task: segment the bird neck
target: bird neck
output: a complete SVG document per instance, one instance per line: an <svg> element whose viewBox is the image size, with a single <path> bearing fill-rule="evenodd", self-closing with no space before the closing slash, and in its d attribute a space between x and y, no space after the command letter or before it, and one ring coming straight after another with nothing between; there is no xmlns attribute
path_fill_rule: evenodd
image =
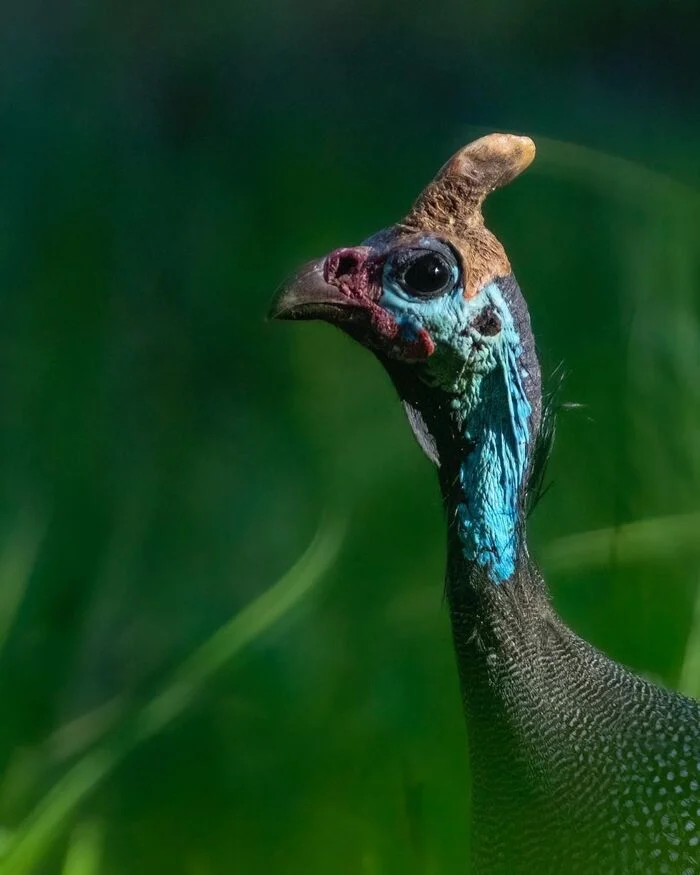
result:
<svg viewBox="0 0 700 875"><path fill-rule="evenodd" d="M513 274L490 282L481 292L489 306L470 323L460 333L466 341L459 357L455 357L453 347L437 351L418 369L383 360L404 403L413 431L425 452L437 466L450 532L450 549L459 554L461 588L500 588L520 576L528 561L525 537L526 496L541 417L541 381L528 310ZM483 319L487 315L497 331L489 331Z"/></svg>
<svg viewBox="0 0 700 875"><path fill-rule="evenodd" d="M547 589L528 552L525 523L525 493L530 472L529 442L524 446L519 441L525 427L513 421L509 407L506 415L482 411L472 418L470 432L472 443L465 447L463 456L441 466L439 476L447 522L447 560L446 593L452 616L456 643L461 648L460 638L484 652L499 652L517 639L524 643L537 637L531 625L551 613ZM488 408L493 411L495 391ZM478 422L482 424L480 432L473 426Z"/></svg>
<svg viewBox="0 0 700 875"><path fill-rule="evenodd" d="M496 587L511 579L527 554L525 543L525 499L533 449L540 422L541 400L540 377L528 316L518 288L513 279L509 302L507 286L493 284L491 296L493 317L502 328L488 352L489 367L481 370L476 367L456 381L448 404L439 405L442 412L448 410L449 427L437 430L445 444L440 450L442 490L449 521L456 523L454 532L467 562L473 564L476 578ZM474 349L475 356L483 354Z"/></svg>
<svg viewBox="0 0 700 875"><path fill-rule="evenodd" d="M447 571L446 588L464 708L467 717L475 810L484 820L479 829L483 835L497 835L505 817L526 835L532 818L538 819L542 801L533 790L533 755L522 716L537 708L541 682L530 670L560 624L551 607L544 582L528 555L525 526L525 499L541 409L539 370L534 352L524 353L518 341L502 345L496 369L481 377L475 377L457 405L451 404L448 427L437 428L440 482L447 519Z"/></svg>
<svg viewBox="0 0 700 875"><path fill-rule="evenodd" d="M488 837L502 834L503 823L521 823L523 835L528 832L522 818L538 818L541 804L531 798L533 760L523 734L523 715L536 710L540 692L539 680L528 673L559 623L550 606L544 583L528 556L525 527L525 500L541 415L540 373L527 308L512 275L498 281L496 290L506 307L497 310L502 342L492 345L494 365L466 373L464 366L443 374L427 365L422 379L415 379L415 370L386 364L405 407L410 424L423 450L436 465L449 529L446 590L468 730L475 816L491 819L474 832ZM491 303L500 304L498 294L492 293Z"/></svg>
<svg viewBox="0 0 700 875"><path fill-rule="evenodd" d="M513 576L522 549L524 536L524 499L529 460L531 406L524 389L518 361L512 346L503 343L496 370L484 375L475 375L457 417L462 419L461 433L464 440L463 456L459 464L454 487L450 487L447 497L449 511L453 512L458 522L457 533L466 558L484 570L491 583L499 585Z"/></svg>
<svg viewBox="0 0 700 875"><path fill-rule="evenodd" d="M472 778L473 839L488 846L502 835L503 823L509 823L513 836L526 835L541 816L542 802L532 773L537 770L537 742L544 730L536 720L529 729L527 715L540 713L542 692L539 671L539 654L548 650L550 637L559 624L550 604L544 582L528 557L525 543L521 541L513 575L499 585L494 585L483 567L466 557L457 518L453 518L448 530L446 591L463 708L467 723L470 770ZM475 853L488 857L489 853L475 847Z"/></svg>

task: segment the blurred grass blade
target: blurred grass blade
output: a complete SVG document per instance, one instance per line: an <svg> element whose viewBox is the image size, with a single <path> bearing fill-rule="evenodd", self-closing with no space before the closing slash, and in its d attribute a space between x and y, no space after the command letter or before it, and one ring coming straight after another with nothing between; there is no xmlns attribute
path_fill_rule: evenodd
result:
<svg viewBox="0 0 700 875"><path fill-rule="evenodd" d="M0 874L5 875L29 875L35 871L45 852L84 798L114 767L120 758L118 750L100 749L88 753L63 776L44 797L26 819L10 837L0 861Z"/></svg>
<svg viewBox="0 0 700 875"><path fill-rule="evenodd" d="M338 524L329 524L322 528L306 552L282 579L240 612L190 655L175 672L169 685L142 709L137 720L136 734L139 741L159 731L185 708L209 678L247 645L257 638L289 611L328 570L337 556L343 534Z"/></svg>
<svg viewBox="0 0 700 875"><path fill-rule="evenodd" d="M0 875L31 875L53 840L57 837L84 798L105 778L135 745L159 731L184 711L211 676L283 616L323 577L337 557L342 540L342 528L336 523L330 523L321 528L311 545L293 567L272 587L241 611L191 654L176 671L162 692L138 712L131 726L123 733L114 733L102 744L82 757L51 789L13 834L0 861Z"/></svg>
<svg viewBox="0 0 700 875"><path fill-rule="evenodd" d="M692 187L664 174L651 169L640 163L572 142L563 141L537 136L538 160L533 166L535 171L561 178L568 182L578 179L598 187L606 194L622 194L630 201L639 203L644 207L661 202L683 203L689 208L697 210L700 206L700 193Z"/></svg>
<svg viewBox="0 0 700 875"><path fill-rule="evenodd" d="M104 828L97 821L87 821L78 824L72 833L63 869L62 875L98 875L101 860Z"/></svg>
<svg viewBox="0 0 700 875"><path fill-rule="evenodd" d="M555 572L604 567L613 561L617 563L637 563L664 558L677 559L679 555L700 552L700 513L646 519L618 526L584 532L556 539L542 552L542 564L547 571Z"/></svg>
<svg viewBox="0 0 700 875"><path fill-rule="evenodd" d="M93 745L116 725L123 712L124 702L123 697L117 696L90 710L72 719L55 730L49 738L46 745L49 756L53 764L60 763L79 754Z"/></svg>

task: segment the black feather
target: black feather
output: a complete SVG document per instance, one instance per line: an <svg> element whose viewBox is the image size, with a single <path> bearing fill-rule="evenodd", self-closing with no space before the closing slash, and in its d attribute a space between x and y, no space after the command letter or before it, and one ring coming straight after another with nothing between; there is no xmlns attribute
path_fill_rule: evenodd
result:
<svg viewBox="0 0 700 875"><path fill-rule="evenodd" d="M551 486L551 481L545 481L556 435L557 418L560 410L568 406L561 402L561 391L567 375L561 362L550 377L549 388L543 393L540 423L533 445L529 474L525 490L524 504L525 518L529 517Z"/></svg>

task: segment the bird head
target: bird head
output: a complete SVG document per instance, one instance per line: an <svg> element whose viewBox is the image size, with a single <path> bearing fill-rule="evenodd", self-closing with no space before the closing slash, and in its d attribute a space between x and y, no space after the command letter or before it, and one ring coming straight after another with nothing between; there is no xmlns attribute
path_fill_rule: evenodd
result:
<svg viewBox="0 0 700 875"><path fill-rule="evenodd" d="M511 181L531 163L536 149L529 138L492 133L463 148L444 165L402 221L371 236L360 246L340 248L306 265L279 291L270 315L284 319L321 319L336 325L377 355L393 380L420 445L438 468L451 523L465 558L495 584L511 579L524 553L523 524L538 466L541 410L540 374L528 311L502 245L485 226L480 206L491 191Z"/></svg>
<svg viewBox="0 0 700 875"><path fill-rule="evenodd" d="M434 433L440 426L433 421L435 409L447 403L469 414L461 399L474 390L475 380L506 366L508 356L518 358L533 419L539 419L539 375L527 311L503 247L484 224L481 207L486 195L517 177L533 160L536 148L530 138L505 134L490 134L462 148L440 170L402 221L369 237L360 246L338 248L324 257L307 263L280 289L270 314L278 319L321 319L336 325L377 355L391 375L408 410L411 422L423 447L437 462Z"/></svg>

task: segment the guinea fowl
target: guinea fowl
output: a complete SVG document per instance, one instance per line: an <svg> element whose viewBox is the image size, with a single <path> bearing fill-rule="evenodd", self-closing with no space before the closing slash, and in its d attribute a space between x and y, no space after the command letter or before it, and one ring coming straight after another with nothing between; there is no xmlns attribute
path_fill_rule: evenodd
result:
<svg viewBox="0 0 700 875"><path fill-rule="evenodd" d="M304 266L278 295L271 315L285 319L322 319L341 328L375 354L391 377L421 447L437 467L447 521L447 594L467 727L472 778L471 869L474 873L700 873L700 704L659 687L621 667L571 631L555 613L542 578L527 550L525 519L530 497L537 492L543 443L547 440L539 367L528 311L501 243L485 228L480 208L486 195L515 178L534 158L535 146L529 138L494 133L463 148L439 171L403 221L370 237L361 246L342 248Z"/></svg>

